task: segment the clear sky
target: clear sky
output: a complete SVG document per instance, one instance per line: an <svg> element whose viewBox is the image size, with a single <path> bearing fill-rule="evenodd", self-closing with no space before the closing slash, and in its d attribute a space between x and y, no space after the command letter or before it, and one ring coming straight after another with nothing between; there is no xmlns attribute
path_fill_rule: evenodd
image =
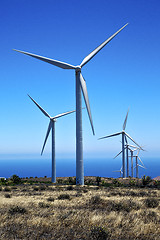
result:
<svg viewBox="0 0 160 240"><path fill-rule="evenodd" d="M2 0L0 6L0 29L1 33L0 42L0 91L0 106L1 110L0 127L0 159L9 154L11 158L19 155L39 158L48 125L48 120L26 95L29 94L52 116L66 111L75 110L75 70L64 70L16 52L12 51L13 48L19 49L76 65L80 64L85 56L129 21L128 26L121 32L92 59L82 70L83 75L86 80L96 135L93 137L86 109L83 113L84 158L91 157L113 157L121 148L120 137L116 137L97 141L98 138L121 130L128 107L130 108L126 130L139 144L144 145L147 151L141 155L148 157L160 157L160 151L160 62L160 0L99 0L83 0L79 1L73 0L13 0ZM75 157L75 113L57 120L56 126L56 153L59 158ZM51 143L50 138L45 149L43 158L49 156L51 149Z"/></svg>

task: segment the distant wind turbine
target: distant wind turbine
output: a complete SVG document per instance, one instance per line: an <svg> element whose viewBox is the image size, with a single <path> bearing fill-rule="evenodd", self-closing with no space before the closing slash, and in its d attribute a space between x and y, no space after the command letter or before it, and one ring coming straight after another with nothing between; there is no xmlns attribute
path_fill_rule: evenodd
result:
<svg viewBox="0 0 160 240"><path fill-rule="evenodd" d="M52 128L52 182L55 183L56 181L56 167L55 150L55 123L57 119L61 117L72 113L76 111L75 110L56 115L57 116L52 117L36 102L33 98L28 95L30 99L34 102L44 115L50 119L50 120L48 128L45 139L42 149L41 154L42 156L45 146L45 145L47 141L49 134Z"/></svg>
<svg viewBox="0 0 160 240"><path fill-rule="evenodd" d="M131 145L128 144L128 150L130 150L131 156L131 177L134 177L133 168L133 155L134 151L135 151L139 148L135 147L137 146ZM132 148L131 149L131 147L132 147ZM132 149L133 148L135 149Z"/></svg>
<svg viewBox="0 0 160 240"><path fill-rule="evenodd" d="M122 168L122 166L120 170L116 170L112 172L120 172L120 178L121 178L123 173Z"/></svg>
<svg viewBox="0 0 160 240"><path fill-rule="evenodd" d="M136 155L137 156L133 156L136 158L136 167L135 165L136 171L136 178L139 178L138 166L139 167L146 169L146 168L143 163L139 156L138 157L140 150L139 148ZM138 159L142 164L141 166L138 162ZM143 165L143 166L142 167L142 165Z"/></svg>
<svg viewBox="0 0 160 240"><path fill-rule="evenodd" d="M128 25L128 23L125 25L110 37L101 44L87 56L84 58L80 65L76 66L70 64L55 60L44 57L30 53L14 49L16 51L25 54L43 61L58 67L65 69L73 69L75 70L76 80L76 184L79 185L84 185L84 175L83 156L83 148L82 127L82 108L81 93L81 89L83 94L83 95L88 113L89 118L93 133L93 135L95 134L93 125L92 118L89 101L86 84L86 82L81 73L81 71L82 67L92 59L104 46L108 43L123 29Z"/></svg>
<svg viewBox="0 0 160 240"><path fill-rule="evenodd" d="M113 134L103 137L99 138L99 140L102 139L111 137L119 135L122 135L122 164L123 174L123 178L127 177L126 176L125 163L125 139L128 139L125 137L127 137L139 147L142 148L128 135L125 131L127 121L128 113L129 112L127 112L125 120L123 126L123 130L120 132Z"/></svg>

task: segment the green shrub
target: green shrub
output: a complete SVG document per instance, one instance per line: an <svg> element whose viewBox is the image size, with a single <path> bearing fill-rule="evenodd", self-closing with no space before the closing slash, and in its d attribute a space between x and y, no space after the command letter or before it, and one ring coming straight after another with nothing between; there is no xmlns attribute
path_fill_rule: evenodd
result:
<svg viewBox="0 0 160 240"><path fill-rule="evenodd" d="M108 231L106 231L103 227L97 226L95 226L91 228L90 235L90 239L95 240L106 240L109 236Z"/></svg>
<svg viewBox="0 0 160 240"><path fill-rule="evenodd" d="M20 184L21 182L21 178L20 177L16 175L11 175L13 176L9 179L15 184Z"/></svg>
<svg viewBox="0 0 160 240"><path fill-rule="evenodd" d="M73 190L73 187L71 186L69 186L65 189L68 190Z"/></svg>
<svg viewBox="0 0 160 240"><path fill-rule="evenodd" d="M63 180L61 179L57 179L57 183L59 184L62 184L63 182Z"/></svg>
<svg viewBox="0 0 160 240"><path fill-rule="evenodd" d="M136 181L131 179L130 178L129 185L130 186L136 186Z"/></svg>
<svg viewBox="0 0 160 240"><path fill-rule="evenodd" d="M142 178L142 182L143 186L145 186L149 184L152 180L150 176L145 176L145 174Z"/></svg>
<svg viewBox="0 0 160 240"><path fill-rule="evenodd" d="M96 178L97 186L99 186L101 181L101 177L97 176Z"/></svg>
<svg viewBox="0 0 160 240"><path fill-rule="evenodd" d="M70 200L70 195L68 194L62 194L58 196L59 201L60 200L64 200L66 199Z"/></svg>
<svg viewBox="0 0 160 240"><path fill-rule="evenodd" d="M112 179L114 180L112 182L114 186L119 187L124 185L116 179Z"/></svg>
<svg viewBox="0 0 160 240"><path fill-rule="evenodd" d="M15 207L11 207L9 210L9 213L12 215L19 213L19 214L23 214L27 212L27 210L25 208L17 206L13 206Z"/></svg>
<svg viewBox="0 0 160 240"><path fill-rule="evenodd" d="M68 183L72 185L75 185L76 183L76 179L71 177L68 177Z"/></svg>
<svg viewBox="0 0 160 240"><path fill-rule="evenodd" d="M12 190L8 187L6 187L2 190L6 192L8 192Z"/></svg>
<svg viewBox="0 0 160 240"><path fill-rule="evenodd" d="M148 198L144 200L145 206L148 208L154 208L158 207L159 203L159 201L157 199L153 198Z"/></svg>

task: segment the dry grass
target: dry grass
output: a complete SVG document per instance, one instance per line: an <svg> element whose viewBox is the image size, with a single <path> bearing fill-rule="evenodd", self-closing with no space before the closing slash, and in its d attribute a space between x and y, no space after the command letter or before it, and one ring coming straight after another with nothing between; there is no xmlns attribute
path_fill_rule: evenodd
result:
<svg viewBox="0 0 160 240"><path fill-rule="evenodd" d="M97 239L104 240L102 239L127 240L131 239L152 240L160 240L160 190L148 188L114 187L78 186L73 185L72 188L64 185L36 185L29 185L20 185L15 187L11 187L9 192L10 198L5 196L4 185L0 194L0 240L14 239L31 240L59 239L64 240L79 239L84 240Z"/></svg>

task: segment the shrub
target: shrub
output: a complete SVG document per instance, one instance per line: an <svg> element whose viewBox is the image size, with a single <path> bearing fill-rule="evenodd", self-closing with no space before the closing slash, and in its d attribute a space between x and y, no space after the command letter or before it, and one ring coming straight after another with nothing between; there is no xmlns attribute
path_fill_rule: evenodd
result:
<svg viewBox="0 0 160 240"><path fill-rule="evenodd" d="M97 226L95 226L91 228L90 235L91 238L89 239L102 240L106 240L108 237L109 236L108 231L106 231L103 227Z"/></svg>
<svg viewBox="0 0 160 240"><path fill-rule="evenodd" d="M16 175L12 175L12 177L10 178L13 183L16 184L20 184L21 182L21 178L20 177Z"/></svg>
<svg viewBox="0 0 160 240"><path fill-rule="evenodd" d="M68 177L68 180L65 181L67 185L68 184L75 185L76 183L76 178Z"/></svg>
<svg viewBox="0 0 160 240"><path fill-rule="evenodd" d="M62 184L63 182L63 180L61 179L57 179L57 183L59 184Z"/></svg>
<svg viewBox="0 0 160 240"><path fill-rule="evenodd" d="M91 197L91 198L89 202L91 204L98 204L102 203L102 200L99 195L98 195Z"/></svg>
<svg viewBox="0 0 160 240"><path fill-rule="evenodd" d="M47 189L46 188L44 185L40 185L39 188L39 190L43 191Z"/></svg>
<svg viewBox="0 0 160 240"><path fill-rule="evenodd" d="M0 191L2 191L2 187L0 187Z"/></svg>
<svg viewBox="0 0 160 240"><path fill-rule="evenodd" d="M68 190L73 190L73 187L71 186L69 186L65 189Z"/></svg>
<svg viewBox="0 0 160 240"><path fill-rule="evenodd" d="M13 206L15 207L11 207L9 210L9 213L12 215L19 213L22 214L26 213L27 211L25 208L17 206Z"/></svg>
<svg viewBox="0 0 160 240"><path fill-rule="evenodd" d="M148 198L144 200L145 206L148 208L154 208L158 207L159 203L159 201L157 199L153 198Z"/></svg>
<svg viewBox="0 0 160 240"><path fill-rule="evenodd" d="M59 201L60 200L64 200L66 199L70 200L70 195L68 194L62 194L58 196Z"/></svg>
<svg viewBox="0 0 160 240"><path fill-rule="evenodd" d="M152 180L150 176L145 176L145 174L142 178L142 184L145 186L149 184Z"/></svg>
<svg viewBox="0 0 160 240"><path fill-rule="evenodd" d="M97 186L99 186L101 181L101 177L97 176L96 178Z"/></svg>
<svg viewBox="0 0 160 240"><path fill-rule="evenodd" d="M130 186L136 186L136 181L131 179L130 178L129 185Z"/></svg>
<svg viewBox="0 0 160 240"><path fill-rule="evenodd" d="M8 192L12 190L8 187L5 187L3 190L6 192Z"/></svg>
<svg viewBox="0 0 160 240"><path fill-rule="evenodd" d="M43 202L39 202L38 206L41 208L49 208L50 206L50 205Z"/></svg>
<svg viewBox="0 0 160 240"><path fill-rule="evenodd" d="M54 200L54 198L53 197L49 197L48 196L47 201L53 202Z"/></svg>
<svg viewBox="0 0 160 240"><path fill-rule="evenodd" d="M112 182L114 186L119 187L123 185L123 184L116 179L112 179L114 180Z"/></svg>
<svg viewBox="0 0 160 240"><path fill-rule="evenodd" d="M0 178L0 182L3 186L6 182L5 178Z"/></svg>
<svg viewBox="0 0 160 240"><path fill-rule="evenodd" d="M34 186L33 189L34 191L38 191L40 189L36 186Z"/></svg>
<svg viewBox="0 0 160 240"><path fill-rule="evenodd" d="M153 184L155 187L160 187L160 181L156 180L155 181L154 179Z"/></svg>
<svg viewBox="0 0 160 240"><path fill-rule="evenodd" d="M8 194L3 195L6 197L4 198L11 198L11 196L12 195Z"/></svg>

